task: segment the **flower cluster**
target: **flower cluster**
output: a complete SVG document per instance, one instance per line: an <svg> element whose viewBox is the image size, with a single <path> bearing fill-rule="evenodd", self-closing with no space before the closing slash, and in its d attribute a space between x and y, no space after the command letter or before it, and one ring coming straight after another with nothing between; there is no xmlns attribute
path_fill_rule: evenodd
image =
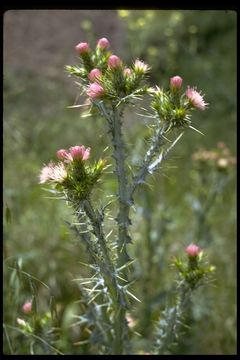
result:
<svg viewBox="0 0 240 360"><path fill-rule="evenodd" d="M81 79L81 86L92 102L103 99L108 100L117 101L136 92L138 96L146 92L147 87L143 85L143 83L149 70L149 66L139 59L136 59L131 66L126 66L122 60L116 55L107 50L111 46L107 38L102 38L98 40L95 48L91 49L89 44L85 42L81 42L74 47L79 56L80 64L73 66L66 66L67 71Z"/></svg>
<svg viewBox="0 0 240 360"><path fill-rule="evenodd" d="M188 86L185 92L181 92L183 80L180 76L177 75L170 78L169 86L169 90L165 90L158 87L149 89L149 93L153 98L151 105L157 117L159 118L160 122L165 123L169 131L173 127L180 127L189 126L191 123L190 119L191 115L191 110L196 109L201 110L201 111L205 110L208 104L204 100L203 95L194 88Z"/></svg>
<svg viewBox="0 0 240 360"><path fill-rule="evenodd" d="M175 268L177 268L181 280L183 280L189 285L192 290L201 285L205 282L209 281L209 276L215 271L215 267L209 265L207 261L203 251L200 247L195 244L191 244L184 248L188 258L183 260L179 258L175 258L173 264Z"/></svg>
<svg viewBox="0 0 240 360"><path fill-rule="evenodd" d="M201 149L196 152L192 155L192 159L196 165L197 166L203 168L211 169L214 168L219 171L226 171L236 164L236 158L232 156L230 150L223 141L217 143L217 145L215 149L209 150Z"/></svg>
<svg viewBox="0 0 240 360"><path fill-rule="evenodd" d="M61 149L57 151L56 155L59 160L57 163L51 162L42 168L39 178L39 184L48 183L54 185L56 189L64 192L67 196L69 200L81 200L88 197L93 187L97 182L101 175L105 165L105 161L100 159L99 161L93 164L86 164L86 160L88 160L90 155L90 148L86 148L82 145L80 146L74 146L69 148L69 150Z"/></svg>

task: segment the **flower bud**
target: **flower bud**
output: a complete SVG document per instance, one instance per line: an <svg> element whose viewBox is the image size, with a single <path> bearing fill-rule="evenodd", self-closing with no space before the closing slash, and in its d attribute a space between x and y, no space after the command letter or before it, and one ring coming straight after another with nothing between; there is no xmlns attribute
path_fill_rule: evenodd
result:
<svg viewBox="0 0 240 360"><path fill-rule="evenodd" d="M108 65L112 68L116 68L120 66L122 62L121 63L121 59L117 56L115 55L111 55L108 60Z"/></svg>
<svg viewBox="0 0 240 360"><path fill-rule="evenodd" d="M96 82L95 82L91 84L90 84L87 91L87 95L93 100L99 98L100 98L104 95L105 91L103 87Z"/></svg>
<svg viewBox="0 0 240 360"><path fill-rule="evenodd" d="M85 42L80 42L82 43L77 44L75 47L76 52L80 55L88 53L90 49L89 46L89 44Z"/></svg>
<svg viewBox="0 0 240 360"><path fill-rule="evenodd" d="M102 38L98 40L97 46L102 50L107 49L110 45L110 44L107 38Z"/></svg>
<svg viewBox="0 0 240 360"><path fill-rule="evenodd" d="M125 68L124 71L123 70L125 76L127 77L131 75L132 74L132 70L129 68Z"/></svg>
<svg viewBox="0 0 240 360"><path fill-rule="evenodd" d="M59 149L61 150L58 150L56 154L59 159L69 163L70 162L73 160L71 155L68 151L64 149Z"/></svg>
<svg viewBox="0 0 240 360"><path fill-rule="evenodd" d="M89 80L92 82L93 82L102 75L102 73L99 69L95 68L97 69L92 69L88 75Z"/></svg>
<svg viewBox="0 0 240 360"><path fill-rule="evenodd" d="M228 160L225 158L219 158L217 161L217 165L218 167L224 169L222 168L227 168L228 164Z"/></svg>
<svg viewBox="0 0 240 360"><path fill-rule="evenodd" d="M22 326L26 326L26 322L22 319L21 318L17 318L17 323Z"/></svg>
<svg viewBox="0 0 240 360"><path fill-rule="evenodd" d="M74 161L75 160L87 160L89 158L90 154L90 148L88 148L86 149L83 145L81 146L75 146L70 148L70 153Z"/></svg>
<svg viewBox="0 0 240 360"><path fill-rule="evenodd" d="M171 77L170 80L170 86L174 89L180 89L182 85L183 79L179 76L173 76L175 77Z"/></svg>
<svg viewBox="0 0 240 360"><path fill-rule="evenodd" d="M59 159L63 160L67 158L68 154L68 153L65 149L61 149L59 150L58 150L56 154Z"/></svg>
<svg viewBox="0 0 240 360"><path fill-rule="evenodd" d="M191 245L187 246L185 250L189 257L194 258L199 255L199 254L201 251L200 247L198 247L198 246L194 244L189 244Z"/></svg>
<svg viewBox="0 0 240 360"><path fill-rule="evenodd" d="M25 302L22 307L22 311L26 314L29 314L32 310L32 302L30 301L26 302Z"/></svg>

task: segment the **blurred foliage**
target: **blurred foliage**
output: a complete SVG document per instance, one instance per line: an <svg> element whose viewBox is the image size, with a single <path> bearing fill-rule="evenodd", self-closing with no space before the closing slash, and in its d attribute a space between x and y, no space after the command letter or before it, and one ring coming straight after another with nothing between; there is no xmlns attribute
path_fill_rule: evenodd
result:
<svg viewBox="0 0 240 360"><path fill-rule="evenodd" d="M125 27L125 48L118 55L131 63L137 56L152 67L150 82L167 87L170 76L179 75L184 79L184 86L191 85L203 90L210 105L204 113L194 113L192 124L203 132L203 136L189 130L175 148L171 157L156 176L147 182L149 186L136 195L136 211L132 215L133 225L131 229L135 242L129 250L137 259L133 270L137 280L134 286L134 294L143 301L140 305L134 303L132 315L136 321L136 331L143 334L136 342L136 349L148 350L150 328L169 299L167 295L172 289L174 275L169 267L172 255L179 254L185 246L194 241L195 215L189 203L189 197L195 190L192 178L193 168L190 155L201 147L212 148L219 140L224 141L234 155L236 143L236 13L229 11L189 11L119 10L119 20ZM18 277L13 267L21 266L22 270L49 286L49 291L39 281L35 281L39 312L43 318L50 309L50 299L54 296L58 317L56 326L61 329L55 346L67 354L88 354L88 346L78 342L87 339L87 329L69 326L74 322L73 314L79 313L79 305L74 302L82 297L72 279L84 274L86 270L78 261L87 262L84 246L78 243L64 222L72 218L71 211L62 202L48 199L49 195L38 183L38 176L43 163L48 163L58 149L83 144L92 148L92 157L98 159L108 144L105 125L101 119L81 118L78 109L66 109L74 103L82 103L84 99L74 99L66 87L66 81L62 81L56 74L50 77L25 71L17 72L5 62L4 69L4 211L4 323L17 328L16 318L24 318L21 309L22 304L33 295L28 276ZM217 198L208 215L208 223L211 228L212 242L206 250L210 255L210 262L216 266L216 280L213 287L199 289L192 301L193 305L187 316L191 326L176 349L176 354L234 354L236 350L236 206L236 176L232 169L229 181ZM147 122L127 111L125 130L132 156L129 161L136 163L143 150L141 139L148 137ZM23 335L12 329L5 327L4 338L4 353L30 354L31 343L23 340ZM116 191L112 175L108 174L94 195L97 202ZM86 34L86 40L99 38L92 31L91 22L87 19L81 25ZM31 350L37 353L48 352L39 345ZM110 148L105 152L110 163ZM73 80L69 79L69 88Z"/></svg>

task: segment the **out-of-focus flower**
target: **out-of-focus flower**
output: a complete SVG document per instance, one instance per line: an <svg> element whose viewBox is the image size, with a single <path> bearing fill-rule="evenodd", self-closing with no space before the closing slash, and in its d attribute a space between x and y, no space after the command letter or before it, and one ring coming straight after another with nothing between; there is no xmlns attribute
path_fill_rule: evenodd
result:
<svg viewBox="0 0 240 360"><path fill-rule="evenodd" d="M92 69L88 75L89 80L92 82L96 81L97 79L98 78L102 76L102 72L99 69L95 68L96 69Z"/></svg>
<svg viewBox="0 0 240 360"><path fill-rule="evenodd" d="M136 320L128 313L126 314L126 318L129 328L133 328L136 324Z"/></svg>
<svg viewBox="0 0 240 360"><path fill-rule="evenodd" d="M228 160L225 158L220 158L217 160L217 164L219 168L226 168L228 165Z"/></svg>
<svg viewBox="0 0 240 360"><path fill-rule="evenodd" d="M201 251L200 247L198 247L198 246L194 244L189 244L191 245L187 246L185 250L189 257L193 258L197 256Z"/></svg>
<svg viewBox="0 0 240 360"><path fill-rule="evenodd" d="M98 40L97 46L101 49L104 50L102 49L107 49L110 45L110 44L107 38L102 38Z"/></svg>
<svg viewBox="0 0 240 360"><path fill-rule="evenodd" d="M208 104L208 103L205 102L203 98L203 95L197 91L195 89L188 86L188 87L186 91L186 95L191 105L196 108L202 111L205 110Z"/></svg>
<svg viewBox="0 0 240 360"><path fill-rule="evenodd" d="M182 85L183 79L179 76L173 76L175 77L171 77L170 80L170 86L174 89L180 89Z"/></svg>
<svg viewBox="0 0 240 360"><path fill-rule="evenodd" d="M218 142L216 148L212 150L207 150L201 149L196 152L192 155L192 160L196 162L196 163L205 164L206 166L210 166L212 167L213 165L219 170L227 169L236 164L236 158L232 156L230 150L225 143L221 141L222 142Z"/></svg>
<svg viewBox="0 0 240 360"><path fill-rule="evenodd" d="M87 160L89 158L91 149L90 148L86 148L82 145L83 146L75 146L70 148L70 153L74 161L75 160Z"/></svg>
<svg viewBox="0 0 240 360"><path fill-rule="evenodd" d="M115 68L120 67L122 63L121 59L117 56L115 55L111 55L108 60L108 64L110 68Z"/></svg>
<svg viewBox="0 0 240 360"><path fill-rule="evenodd" d="M32 302L30 301L26 302L25 302L22 307L22 311L26 314L27 314L31 313L32 309Z"/></svg>
<svg viewBox="0 0 240 360"><path fill-rule="evenodd" d="M126 77L130 76L132 74L132 70L129 68L125 68L123 72Z"/></svg>
<svg viewBox="0 0 240 360"><path fill-rule="evenodd" d="M27 325L25 321L23 319L19 318L17 318L17 323L22 326L26 326Z"/></svg>
<svg viewBox="0 0 240 360"><path fill-rule="evenodd" d="M222 149L226 148L226 144L222 141L220 141L217 143L217 147L220 149Z"/></svg>
<svg viewBox="0 0 240 360"><path fill-rule="evenodd" d="M103 87L97 83L95 82L91 84L90 84L87 90L87 94L90 98L94 100L95 99L100 98L104 95L105 91Z"/></svg>
<svg viewBox="0 0 240 360"><path fill-rule="evenodd" d="M89 44L86 42L82 42L78 44L75 47L76 52L81 55L84 54L88 53L90 49Z"/></svg>

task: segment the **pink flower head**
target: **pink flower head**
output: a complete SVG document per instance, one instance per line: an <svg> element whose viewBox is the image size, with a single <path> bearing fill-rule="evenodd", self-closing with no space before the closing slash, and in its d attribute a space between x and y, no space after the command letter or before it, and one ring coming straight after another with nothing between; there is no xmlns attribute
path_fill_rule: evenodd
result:
<svg viewBox="0 0 240 360"><path fill-rule="evenodd" d="M150 70L149 66L142 61L138 59L136 59L134 63L134 69L135 71L143 74Z"/></svg>
<svg viewBox="0 0 240 360"><path fill-rule="evenodd" d="M43 167L40 174L39 179L40 181L39 182L40 184L48 182L51 178L52 172L53 172L53 168L54 164L50 162L48 165Z"/></svg>
<svg viewBox="0 0 240 360"><path fill-rule="evenodd" d="M100 98L104 95L105 91L103 87L96 82L95 82L91 84L90 84L87 91L87 95L92 99L94 100L95 99Z"/></svg>
<svg viewBox="0 0 240 360"><path fill-rule="evenodd" d="M92 69L88 75L89 80L92 82L93 82L98 78L102 76L102 72L99 69L95 68L96 69Z"/></svg>
<svg viewBox="0 0 240 360"><path fill-rule="evenodd" d="M186 91L186 95L189 101L192 105L193 106L197 108L202 111L207 107L208 103L205 103L205 102L202 95L193 88L190 88L189 85Z"/></svg>
<svg viewBox="0 0 240 360"><path fill-rule="evenodd" d="M67 163L71 162L73 160L71 155L68 151L64 149L59 149L61 150L58 150L56 154L57 156L60 160L64 160Z"/></svg>
<svg viewBox="0 0 240 360"><path fill-rule="evenodd" d="M62 183L67 177L67 172L63 163L53 164L55 163L50 162L48 165L43 167L40 174L39 179L40 180L39 182L40 184L45 183L51 181L59 183Z"/></svg>
<svg viewBox="0 0 240 360"><path fill-rule="evenodd" d="M69 149L73 160L83 160L83 161L88 159L90 155L90 148L88 148L86 149L83 145L81 146L76 146L72 147Z"/></svg>
<svg viewBox="0 0 240 360"><path fill-rule="evenodd" d="M124 71L124 75L127 77L131 75L132 74L132 70L129 68L125 68Z"/></svg>
<svg viewBox="0 0 240 360"><path fill-rule="evenodd" d="M102 49L102 50L107 48L111 45L110 44L107 38L102 38L98 40L97 46L101 49Z"/></svg>
<svg viewBox="0 0 240 360"><path fill-rule="evenodd" d="M114 68L120 67L122 63L120 58L119 57L115 55L111 55L108 60L108 63L109 67Z"/></svg>
<svg viewBox="0 0 240 360"><path fill-rule="evenodd" d="M67 150L63 149L59 149L61 150L58 150L56 154L57 156L60 160L64 160L69 158L69 152L68 154Z"/></svg>
<svg viewBox="0 0 240 360"><path fill-rule="evenodd" d="M189 244L191 245L187 246L185 250L189 257L196 257L201 251L200 247L198 247L198 246L194 244Z"/></svg>
<svg viewBox="0 0 240 360"><path fill-rule="evenodd" d="M75 47L76 52L81 55L84 54L88 53L90 49L89 46L89 44L85 42L80 42L82 43L77 44Z"/></svg>
<svg viewBox="0 0 240 360"><path fill-rule="evenodd" d="M22 307L22 311L26 314L29 314L32 310L32 302L30 301L26 302L25 302Z"/></svg>
<svg viewBox="0 0 240 360"><path fill-rule="evenodd" d="M170 80L170 86L175 89L180 89L182 85L183 79L179 76L173 76L175 77L171 77Z"/></svg>

